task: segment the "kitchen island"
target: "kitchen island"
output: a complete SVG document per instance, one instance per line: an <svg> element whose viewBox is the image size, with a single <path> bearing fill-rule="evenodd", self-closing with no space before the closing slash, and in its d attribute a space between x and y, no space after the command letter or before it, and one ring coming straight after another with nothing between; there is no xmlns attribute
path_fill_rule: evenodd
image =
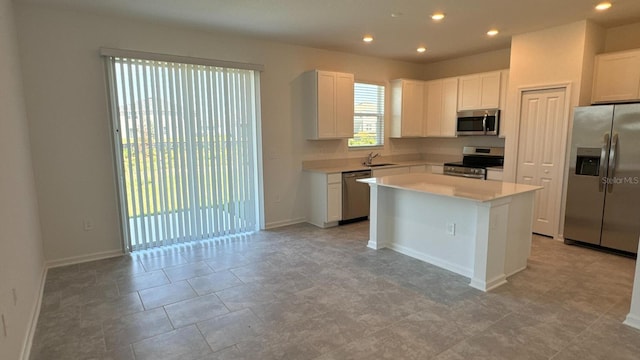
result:
<svg viewBox="0 0 640 360"><path fill-rule="evenodd" d="M388 248L471 278L470 286L487 292L505 283L508 276L525 269L531 246L534 194L542 187L495 181L488 181L433 174L407 174L358 180L370 184L370 236L368 247L375 249Z"/></svg>

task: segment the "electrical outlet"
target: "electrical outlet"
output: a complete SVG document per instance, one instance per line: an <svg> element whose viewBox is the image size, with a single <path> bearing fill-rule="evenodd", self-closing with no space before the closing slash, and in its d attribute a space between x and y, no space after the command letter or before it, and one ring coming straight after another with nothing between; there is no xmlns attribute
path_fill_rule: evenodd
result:
<svg viewBox="0 0 640 360"><path fill-rule="evenodd" d="M455 236L455 232L456 224L454 223L447 223L447 234L453 236Z"/></svg>
<svg viewBox="0 0 640 360"><path fill-rule="evenodd" d="M17 292L15 288L12 288L13 302L14 306L17 306Z"/></svg>
<svg viewBox="0 0 640 360"><path fill-rule="evenodd" d="M90 231L94 229L94 225L93 220L89 219L84 219L83 222L83 227L84 231Z"/></svg>

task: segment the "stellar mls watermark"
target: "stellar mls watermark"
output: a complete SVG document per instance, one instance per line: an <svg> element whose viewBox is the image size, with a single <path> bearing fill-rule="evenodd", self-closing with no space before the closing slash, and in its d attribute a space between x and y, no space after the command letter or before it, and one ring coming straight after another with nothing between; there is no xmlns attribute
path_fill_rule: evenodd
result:
<svg viewBox="0 0 640 360"><path fill-rule="evenodd" d="M607 185L612 184L633 184L635 185L640 184L640 177L603 177L601 180L603 184Z"/></svg>

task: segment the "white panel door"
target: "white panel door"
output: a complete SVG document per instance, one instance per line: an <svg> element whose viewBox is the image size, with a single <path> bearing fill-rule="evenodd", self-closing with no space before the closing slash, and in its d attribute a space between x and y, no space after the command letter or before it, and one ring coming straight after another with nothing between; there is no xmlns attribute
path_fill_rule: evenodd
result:
<svg viewBox="0 0 640 360"><path fill-rule="evenodd" d="M520 117L520 131L518 147L518 153L517 182L532 185L543 186L543 190L538 191L536 195L533 230L537 233L549 236L555 236L558 229L561 201L562 169L560 165L564 154L562 134L565 120L565 89L548 89L523 93Z"/></svg>
<svg viewBox="0 0 640 360"><path fill-rule="evenodd" d="M425 110L426 112L426 129L425 136L441 136L441 127L443 96L443 82L440 80L425 82L426 102Z"/></svg>
<svg viewBox="0 0 640 360"><path fill-rule="evenodd" d="M457 102L458 80L457 78L443 79L442 95L443 107L442 106L441 121L440 136L449 137L456 137L457 109Z"/></svg>
<svg viewBox="0 0 640 360"><path fill-rule="evenodd" d="M354 134L354 78L353 74L339 73L336 76L335 107L336 105L336 137L351 138Z"/></svg>
<svg viewBox="0 0 640 360"><path fill-rule="evenodd" d="M403 84L402 97L403 95L402 122L402 136L413 137L418 137L422 136L423 130L424 108L424 83L420 81L405 81Z"/></svg>
<svg viewBox="0 0 640 360"><path fill-rule="evenodd" d="M336 77L335 73L329 72L317 72L317 116L318 138L335 138L337 134L335 113L336 113L336 98L335 94L336 84Z"/></svg>
<svg viewBox="0 0 640 360"><path fill-rule="evenodd" d="M480 95L481 87L481 79L480 75L470 75L468 76L460 77L459 81L458 102L458 109L459 111L463 110L478 109L480 106L481 93Z"/></svg>
<svg viewBox="0 0 640 360"><path fill-rule="evenodd" d="M480 93L481 99L480 98L481 105L480 103L481 108L489 109L490 108L499 108L500 104L500 100L501 72L492 72L494 73L483 74L481 78L481 89Z"/></svg>

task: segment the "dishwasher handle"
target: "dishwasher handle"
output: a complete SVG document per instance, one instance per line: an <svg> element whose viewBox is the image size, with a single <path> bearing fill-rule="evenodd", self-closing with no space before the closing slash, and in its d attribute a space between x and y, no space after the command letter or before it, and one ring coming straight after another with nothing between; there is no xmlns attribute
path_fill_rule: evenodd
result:
<svg viewBox="0 0 640 360"><path fill-rule="evenodd" d="M371 176L371 172L369 171L360 171L358 172L346 172L342 174L343 178L357 178L355 179L362 178L370 178Z"/></svg>

